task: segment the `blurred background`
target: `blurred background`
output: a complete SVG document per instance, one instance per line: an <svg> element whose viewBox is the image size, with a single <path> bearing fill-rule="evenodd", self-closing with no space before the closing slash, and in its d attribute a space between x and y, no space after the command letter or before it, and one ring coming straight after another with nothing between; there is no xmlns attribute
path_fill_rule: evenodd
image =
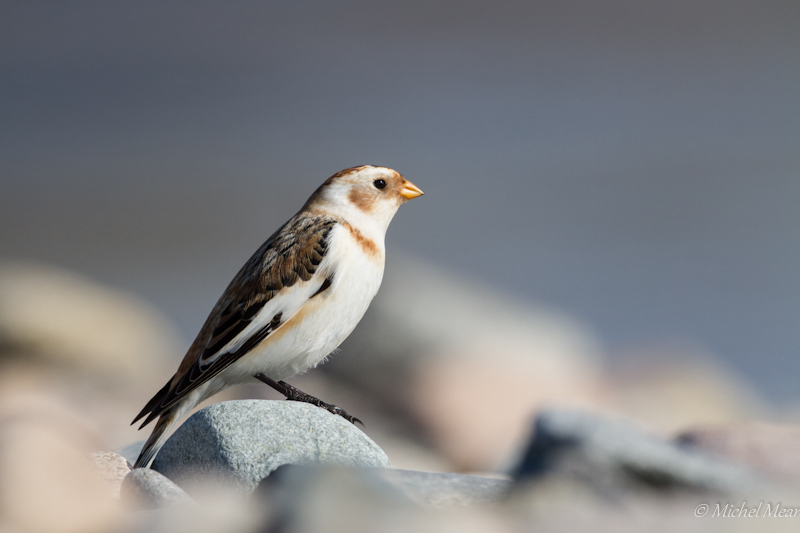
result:
<svg viewBox="0 0 800 533"><path fill-rule="evenodd" d="M360 417L397 467L502 472L512 463L534 410L548 403L570 403L622 413L667 434L695 424L754 418L794 419L798 410L800 361L800 242L800 4L796 0L724 1L423 1L381 2L295 0L291 2L3 2L0 7L0 352L3 366L1 404L67 410L86 427L97 449L116 449L144 437L126 425L172 372L226 284L254 250L329 176L346 167L368 163L394 167L427 193L402 208L389 229L385 285L363 323L329 363L294 383ZM247 386L214 399L270 396L263 386Z"/></svg>

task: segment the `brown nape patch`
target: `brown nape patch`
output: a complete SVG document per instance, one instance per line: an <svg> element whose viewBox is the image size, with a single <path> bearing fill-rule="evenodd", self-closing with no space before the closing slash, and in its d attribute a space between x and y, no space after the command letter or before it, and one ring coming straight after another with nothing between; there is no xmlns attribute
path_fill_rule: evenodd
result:
<svg viewBox="0 0 800 533"><path fill-rule="evenodd" d="M357 229L345 221L340 222L350 233L362 249L366 255L374 259L378 259L381 254L379 247L375 243L374 241L366 237Z"/></svg>
<svg viewBox="0 0 800 533"><path fill-rule="evenodd" d="M348 200L356 206L361 211L368 214L372 212L375 206L374 195L369 191L362 190L360 187L353 187L348 195Z"/></svg>

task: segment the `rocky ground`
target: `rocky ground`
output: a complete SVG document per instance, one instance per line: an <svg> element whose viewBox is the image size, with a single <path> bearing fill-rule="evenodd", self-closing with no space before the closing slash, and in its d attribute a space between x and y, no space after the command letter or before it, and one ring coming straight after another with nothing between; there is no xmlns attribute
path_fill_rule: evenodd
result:
<svg viewBox="0 0 800 533"><path fill-rule="evenodd" d="M134 297L50 267L15 264L0 268L0 530L44 532L249 531L676 531L797 530L800 514L800 425L765 403L710 356L660 347L661 358L635 358L624 368L611 368L591 331L574 319L521 302L408 260L388 274L382 291L359 328L329 363L292 383L347 410L366 422L364 429L310 405L284 401L261 385L238 387L201 406L169 439L150 470L129 470L144 437L127 423L174 369L187 342L174 333L167 319Z"/></svg>

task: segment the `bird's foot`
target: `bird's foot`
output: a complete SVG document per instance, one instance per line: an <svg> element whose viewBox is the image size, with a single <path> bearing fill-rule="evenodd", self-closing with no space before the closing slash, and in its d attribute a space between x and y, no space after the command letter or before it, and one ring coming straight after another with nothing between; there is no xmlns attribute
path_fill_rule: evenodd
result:
<svg viewBox="0 0 800 533"><path fill-rule="evenodd" d="M309 403L322 408L334 414L342 417L354 424L358 423L365 427L364 423L359 419L350 415L342 409L332 404L327 403L302 391L291 385L283 381L276 382L263 374L258 373L254 377L265 383L285 396L287 400Z"/></svg>

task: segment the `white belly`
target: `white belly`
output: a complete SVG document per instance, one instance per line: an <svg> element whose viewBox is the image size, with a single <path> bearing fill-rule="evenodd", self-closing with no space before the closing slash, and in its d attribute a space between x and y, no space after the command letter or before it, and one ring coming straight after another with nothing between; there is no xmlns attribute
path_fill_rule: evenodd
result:
<svg viewBox="0 0 800 533"><path fill-rule="evenodd" d="M251 381L254 374L262 373L276 380L282 380L312 368L321 362L342 343L358 324L378 290L383 276L384 258L382 249L379 258L365 254L349 233L338 228L332 234L329 254L323 263L335 273L331 287L310 300L298 313L264 341L209 382L207 388L208 394L232 384Z"/></svg>

